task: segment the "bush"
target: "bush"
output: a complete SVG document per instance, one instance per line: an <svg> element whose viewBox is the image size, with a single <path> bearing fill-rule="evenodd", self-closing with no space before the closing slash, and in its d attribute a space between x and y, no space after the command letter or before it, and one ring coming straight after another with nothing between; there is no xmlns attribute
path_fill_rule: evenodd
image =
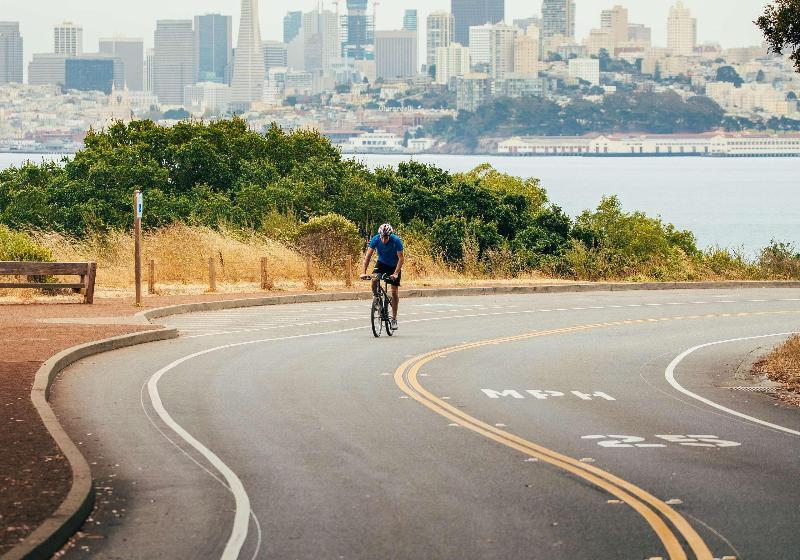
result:
<svg viewBox="0 0 800 560"><path fill-rule="evenodd" d="M319 262L331 269L342 268L348 255L358 258L364 245L357 226L339 214L327 214L319 217L314 217L299 227L296 237L296 244L305 253L312 256Z"/></svg>
<svg viewBox="0 0 800 560"><path fill-rule="evenodd" d="M800 252L791 244L778 242L773 240L769 246L762 250L759 259L759 265L770 277L784 279L800 279Z"/></svg>
<svg viewBox="0 0 800 560"><path fill-rule="evenodd" d="M23 261L46 262L52 261L52 252L38 244L28 234L13 231L6 226L0 224L0 261Z"/></svg>

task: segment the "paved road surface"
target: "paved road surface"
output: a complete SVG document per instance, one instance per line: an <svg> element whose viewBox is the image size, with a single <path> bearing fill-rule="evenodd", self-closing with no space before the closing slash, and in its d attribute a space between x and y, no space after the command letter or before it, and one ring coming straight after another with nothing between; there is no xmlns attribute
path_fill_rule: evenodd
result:
<svg viewBox="0 0 800 560"><path fill-rule="evenodd" d="M800 412L778 404L767 394L730 388L757 384L747 373L753 359L800 327L800 292L795 290L634 292L404 300L397 337L374 340L367 324L369 303L308 304L189 315L165 320L184 331L180 339L94 357L68 370L54 388L54 404L68 431L87 454L98 481L98 510L67 558L496 559L798 558L800 547ZM725 341L680 355L697 345Z"/></svg>

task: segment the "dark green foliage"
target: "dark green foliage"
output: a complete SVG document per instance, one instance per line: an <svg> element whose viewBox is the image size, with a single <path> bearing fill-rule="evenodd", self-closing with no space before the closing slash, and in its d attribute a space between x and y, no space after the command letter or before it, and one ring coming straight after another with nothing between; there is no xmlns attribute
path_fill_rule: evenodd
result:
<svg viewBox="0 0 800 560"><path fill-rule="evenodd" d="M735 69L731 66L720 66L717 70L716 77L716 81L721 82L728 82L734 84L737 88L741 86L744 82L744 81Z"/></svg>
<svg viewBox="0 0 800 560"><path fill-rule="evenodd" d="M767 6L764 13L756 22L764 34L771 52L782 54L787 50L791 53L790 57L795 63L796 68L800 73L800 0L776 0L771 4Z"/></svg>
<svg viewBox="0 0 800 560"><path fill-rule="evenodd" d="M657 94L621 92L606 96L600 104L577 98L564 107L551 100L541 97L529 97L517 99L497 99L481 107L475 113L461 112L456 119L445 117L429 126L428 133L468 146L477 145L477 139L484 136L542 135L547 136L580 135L589 133L640 132L672 134L677 133L699 133L716 129L723 123L724 112L714 101L706 97L696 96L685 101L676 93L671 91Z"/></svg>

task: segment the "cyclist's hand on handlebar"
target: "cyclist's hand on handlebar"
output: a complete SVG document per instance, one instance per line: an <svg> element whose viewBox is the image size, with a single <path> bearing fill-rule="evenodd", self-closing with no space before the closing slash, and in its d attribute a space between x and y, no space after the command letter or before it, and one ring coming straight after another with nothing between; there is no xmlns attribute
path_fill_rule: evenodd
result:
<svg viewBox="0 0 800 560"><path fill-rule="evenodd" d="M372 276L371 275L363 274L361 276L360 274L360 279L363 280L371 280L372 278Z"/></svg>

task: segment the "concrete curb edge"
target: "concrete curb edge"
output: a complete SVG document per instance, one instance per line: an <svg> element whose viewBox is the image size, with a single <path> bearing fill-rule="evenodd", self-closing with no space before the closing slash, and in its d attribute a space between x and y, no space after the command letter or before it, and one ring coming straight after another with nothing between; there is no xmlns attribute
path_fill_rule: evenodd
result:
<svg viewBox="0 0 800 560"><path fill-rule="evenodd" d="M62 547L79 528L92 511L94 504L94 489L90 466L78 448L64 430L49 403L50 389L58 374L69 366L83 359L94 355L140 344L177 338L179 333L175 328L129 334L76 346L63 351L45 361L36 373L31 395L32 402L48 431L66 458L72 471L72 485L66 497L55 512L50 516L19 544L2 556L0 560L35 560L49 558Z"/></svg>
<svg viewBox="0 0 800 560"><path fill-rule="evenodd" d="M502 286L484 287L413 289L404 290L403 297L441 297L551 293L651 290L724 289L786 288L800 289L800 281L723 281L717 282L587 283L581 284L548 284L525 286ZM148 321L180 314L208 311L216 311L248 307L341 301L351 301L371 299L371 292L332 292L296 295L256 297L176 305L143 311L136 315Z"/></svg>

